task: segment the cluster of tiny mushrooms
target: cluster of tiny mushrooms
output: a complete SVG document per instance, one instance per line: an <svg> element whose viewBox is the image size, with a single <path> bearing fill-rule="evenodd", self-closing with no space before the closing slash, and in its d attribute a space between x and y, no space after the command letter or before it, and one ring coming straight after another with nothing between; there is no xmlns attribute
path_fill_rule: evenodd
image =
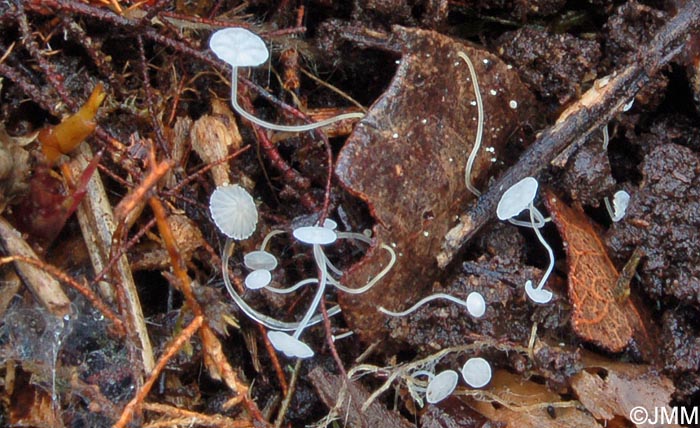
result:
<svg viewBox="0 0 700 428"><path fill-rule="evenodd" d="M231 284L229 276L229 262L234 240L244 240L251 236L256 229L258 217L257 208L253 198L241 185L226 185L216 187L210 198L210 213L216 225L228 238L223 252L222 267L225 285L233 300L248 317L269 329L267 336L273 346L288 357L311 358L315 352L299 338L306 328L322 321L321 315L316 313L327 286L331 285L341 292L356 294L364 293L378 283L389 271L397 259L392 247L380 244L390 257L388 264L361 288L354 289L343 286L339 280L343 273L326 256L322 248L341 239L349 239L371 244L371 237L361 233L336 231L337 223L327 218L322 225L312 225L295 228L291 234L296 241L312 247L313 258L319 273L317 277L305 279L288 288L279 288L272 285L272 273L278 265L277 258L266 249L272 237L287 232L275 229L265 237L259 250L244 254L244 266L251 271L244 280L247 290L264 290L282 294L291 293L307 285L314 284L318 287L310 306L299 322L285 322L259 312L246 303ZM304 125L279 125L264 121L243 110L237 102L237 67L259 66L268 60L269 52L263 40L255 34L243 28L227 28L215 32L210 39L210 47L214 54L232 67L231 90L231 106L244 118L257 125L274 131L291 132L304 132L323 127L340 120L362 118L362 113L343 114L321 121ZM550 264L536 288L529 279L525 285L525 292L532 301L542 304L552 300L552 292L543 288L554 266L553 252L538 230L545 225L546 219L534 205L538 184L535 178L527 177L505 191L498 205L497 214L499 219L518 225L532 228L549 255ZM420 370L412 374L416 379L425 376L429 383L422 389L429 403L437 403L452 393L458 382L458 374L453 370L446 370L436 374L432 371ZM478 117L476 140L465 167L465 185L477 197L480 193L471 182L471 170L481 144L484 124L484 110L474 65L463 51L457 55L465 61L469 69L475 94ZM378 306L379 311L390 316L406 316L425 304L437 299L444 299L465 307L473 318L484 316L487 306L483 296L477 292L471 292L465 301L441 292L424 298L405 311L395 312ZM477 357L466 361L460 373L468 385L474 388L482 388L491 380L491 367L485 359ZM605 202L615 222L622 218L630 195L618 191L613 200L614 210L606 198ZM529 212L529 222L514 219L526 208ZM328 308L328 317L340 313L340 306Z"/></svg>

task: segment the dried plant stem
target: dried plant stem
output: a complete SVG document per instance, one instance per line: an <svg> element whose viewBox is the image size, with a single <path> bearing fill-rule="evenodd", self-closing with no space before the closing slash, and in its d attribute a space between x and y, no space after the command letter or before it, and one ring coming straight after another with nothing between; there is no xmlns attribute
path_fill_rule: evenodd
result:
<svg viewBox="0 0 700 428"><path fill-rule="evenodd" d="M195 424L212 427L231 428L251 428L255 425L250 421L235 420L221 415L210 415L183 409L166 404L154 403L142 403L142 410L162 414L174 419L162 420L144 425L144 428L169 428L177 426L190 426Z"/></svg>
<svg viewBox="0 0 700 428"><path fill-rule="evenodd" d="M281 427L294 394L301 369L303 361L302 359L297 359L296 363L293 370L288 390L283 401L282 402L276 419L274 425L275 428L279 428Z"/></svg>

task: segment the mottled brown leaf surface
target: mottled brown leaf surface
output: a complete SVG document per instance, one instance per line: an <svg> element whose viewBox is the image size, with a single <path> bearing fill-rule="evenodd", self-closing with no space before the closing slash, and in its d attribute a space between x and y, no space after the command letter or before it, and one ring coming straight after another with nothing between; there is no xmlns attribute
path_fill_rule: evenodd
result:
<svg viewBox="0 0 700 428"><path fill-rule="evenodd" d="M478 187L483 186L493 156L498 157L502 147L521 121L527 117L532 98L513 71L495 56L431 31L394 27L390 44L402 46L402 57L391 85L377 101L349 138L338 158L336 173L343 185L353 194L366 201L377 222L374 232L376 240L395 247L398 258L395 267L379 284L367 293L356 296L341 294L340 303L348 323L366 341L373 341L386 335L378 305L394 310L405 309L424 295L438 275L435 257L445 233L454 223L454 218L472 197L464 184L464 167L473 145L477 126L477 109L472 103L475 97L467 66L456 54L465 51L474 64L479 78L485 113L484 140L473 172ZM388 255L376 244L344 277L350 287L361 287L387 263ZM495 155L484 149L494 147ZM517 103L517 108L511 108L510 101Z"/></svg>
<svg viewBox="0 0 700 428"><path fill-rule="evenodd" d="M607 254L606 249L590 221L580 207L570 208L551 192L546 192L545 203L562 237L566 251L568 265L569 297L573 306L572 323L574 331L583 339L594 343L612 352L622 351L630 341L636 329L641 330L642 322L636 309L630 299L616 301L614 291L619 274Z"/></svg>
<svg viewBox="0 0 700 428"><path fill-rule="evenodd" d="M594 417L599 420L610 420L617 416L628 418L633 408L640 406L647 410L653 420L655 408L666 408L671 415L670 401L675 388L671 380L650 366L606 361L590 355L587 362L587 369L572 377L571 384L579 400ZM636 424L637 427L652 427L656 426L677 427L676 424L646 424Z"/></svg>
<svg viewBox="0 0 700 428"><path fill-rule="evenodd" d="M578 408L571 402L567 402L558 394L550 390L547 386L530 381L524 380L521 376L512 374L499 369L495 373L487 392L498 397L500 402L487 400L481 401L473 399L468 399L469 404L480 413L495 422L499 422L508 427L527 428L598 428L602 426L587 412Z"/></svg>

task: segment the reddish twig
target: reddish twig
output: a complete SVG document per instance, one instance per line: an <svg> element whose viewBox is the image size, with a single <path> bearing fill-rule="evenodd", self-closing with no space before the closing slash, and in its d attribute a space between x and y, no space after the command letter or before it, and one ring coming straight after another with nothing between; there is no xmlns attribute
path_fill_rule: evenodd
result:
<svg viewBox="0 0 700 428"><path fill-rule="evenodd" d="M119 419L113 426L113 428L124 428L131 420L138 406L143 402L168 362L182 347L202 326L204 319L202 315L197 315L193 320L178 336L167 348L164 353L159 359L153 370L144 384L138 391L132 400L125 407Z"/></svg>

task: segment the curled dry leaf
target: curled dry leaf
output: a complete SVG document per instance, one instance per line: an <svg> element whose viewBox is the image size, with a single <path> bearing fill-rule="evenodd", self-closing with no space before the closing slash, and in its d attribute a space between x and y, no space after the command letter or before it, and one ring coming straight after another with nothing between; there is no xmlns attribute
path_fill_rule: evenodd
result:
<svg viewBox="0 0 700 428"><path fill-rule="evenodd" d="M573 307L572 322L573 328L579 337L602 347L612 352L620 352L625 348L635 334L645 332L638 310L630 299L617 299L615 293L619 273L610 259L598 234L580 206L572 208L563 203L553 192L545 191L545 203L562 237L566 251L568 266L569 297Z"/></svg>
<svg viewBox="0 0 700 428"><path fill-rule="evenodd" d="M377 287L361 295L340 294L339 301L349 325L365 340L371 343L387 334L381 327L384 316L377 311L378 305L394 311L405 309L423 297L439 272L435 259L443 236L453 224L455 215L463 210L473 195L465 188L465 165L474 144L477 127L477 108L468 66L457 54L464 51L475 65L483 101L485 121L483 141L471 173L478 188L487 176L487 169L517 125L527 119L533 102L531 95L509 67L493 55L434 32L396 26L382 47L392 46L403 55L392 83L353 132L339 155L336 172L342 184L353 194L366 201L377 222L374 229L375 243L364 258L344 275L347 286L360 287L386 265L388 257L378 244L383 243L393 246L397 254L396 264Z"/></svg>

